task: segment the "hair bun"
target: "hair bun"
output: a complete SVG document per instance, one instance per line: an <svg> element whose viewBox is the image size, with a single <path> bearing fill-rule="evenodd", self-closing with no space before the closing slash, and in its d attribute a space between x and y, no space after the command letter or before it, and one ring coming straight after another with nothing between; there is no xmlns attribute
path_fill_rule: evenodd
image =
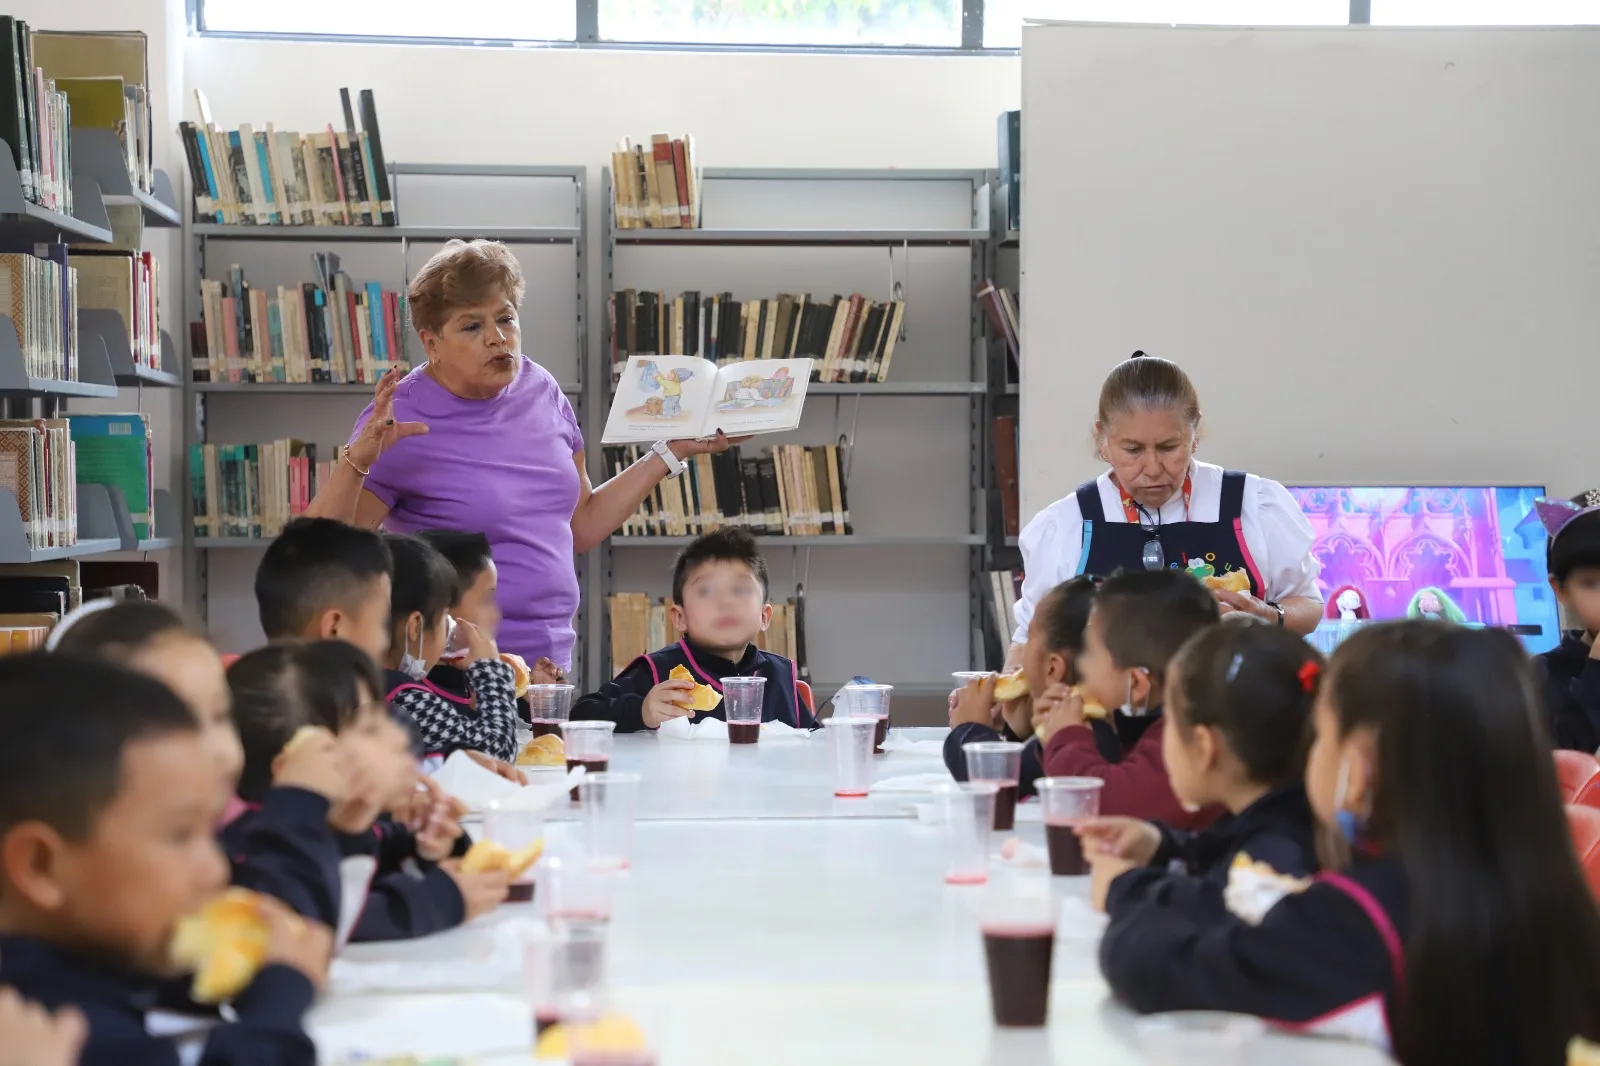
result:
<svg viewBox="0 0 1600 1066"><path fill-rule="evenodd" d="M1135 359L1148 358L1147 353L1142 350L1137 350L1128 357L1131 360Z"/></svg>

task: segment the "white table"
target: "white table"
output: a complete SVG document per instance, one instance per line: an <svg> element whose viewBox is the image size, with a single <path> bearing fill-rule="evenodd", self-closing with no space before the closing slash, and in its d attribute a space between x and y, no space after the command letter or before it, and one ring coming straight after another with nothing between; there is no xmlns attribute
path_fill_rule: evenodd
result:
<svg viewBox="0 0 1600 1066"><path fill-rule="evenodd" d="M1050 1026L1038 1032L996 1030L991 1021L976 910L983 888L945 886L936 832L908 813L915 796L895 795L834 806L821 738L746 750L696 751L703 743L623 737L615 765L644 773L657 817L639 824L632 867L619 887L611 929L609 970L620 1001L659 1041L662 1066L682 1064L997 1066L1144 1062L1131 1039L1131 1015L1110 1002L1094 963L1101 918L1087 910L1087 879L1053 879L1063 909L1055 955ZM309 1022L328 1063L349 1052L471 1055L482 1065L530 1062L531 1014L521 995L517 934L528 908L508 906L472 925L419 941L351 947ZM1260 1061L1334 1065L1387 1062L1371 1049L1273 1036ZM886 755L877 776L923 772L936 758ZM576 847L576 824L552 824L548 843L557 853ZM350 976L383 977L409 991L361 991ZM1042 826L1023 815L1016 835L1042 846ZM1017 875L996 860L996 876Z"/></svg>

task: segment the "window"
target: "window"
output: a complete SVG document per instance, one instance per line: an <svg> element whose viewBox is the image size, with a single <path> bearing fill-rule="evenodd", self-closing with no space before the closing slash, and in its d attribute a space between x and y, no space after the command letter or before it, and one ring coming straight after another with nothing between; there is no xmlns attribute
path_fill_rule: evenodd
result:
<svg viewBox="0 0 1600 1066"><path fill-rule="evenodd" d="M893 46L959 48L961 44L961 0L672 0L599 0L598 27L601 40L630 42L852 46Z"/></svg>
<svg viewBox="0 0 1600 1066"><path fill-rule="evenodd" d="M1371 0L1371 22L1376 25L1414 25L1419 26L1468 25L1565 25L1600 24L1600 0Z"/></svg>
<svg viewBox="0 0 1600 1066"><path fill-rule="evenodd" d="M448 38L471 40L573 40L576 35L576 4L568 0L453 0L445 7L429 3L390 0L200 0L201 29L250 33Z"/></svg>
<svg viewBox="0 0 1600 1066"><path fill-rule="evenodd" d="M1128 23L1164 23L1198 25L1347 25L1349 18L1349 0L985 0L984 41L985 48L1019 48L1023 19Z"/></svg>

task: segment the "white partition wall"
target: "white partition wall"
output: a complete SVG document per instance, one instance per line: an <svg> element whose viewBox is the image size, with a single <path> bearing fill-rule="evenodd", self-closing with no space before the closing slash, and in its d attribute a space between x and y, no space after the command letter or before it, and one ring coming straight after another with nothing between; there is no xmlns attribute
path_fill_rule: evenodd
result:
<svg viewBox="0 0 1600 1066"><path fill-rule="evenodd" d="M1025 519L1096 472L1088 435L1104 372L1136 349L1178 360L1200 388L1207 424L1201 457L1289 482L1535 482L1572 493L1600 478L1593 445L1600 317L1600 32L1588 29L1214 29L1049 25L1025 29L1023 50L1024 182L1021 502Z"/></svg>

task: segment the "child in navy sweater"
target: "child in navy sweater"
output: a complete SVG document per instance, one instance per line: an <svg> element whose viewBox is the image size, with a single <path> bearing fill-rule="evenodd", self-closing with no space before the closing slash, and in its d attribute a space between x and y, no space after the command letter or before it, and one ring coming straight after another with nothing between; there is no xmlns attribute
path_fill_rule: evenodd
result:
<svg viewBox="0 0 1600 1066"><path fill-rule="evenodd" d="M1600 629L1600 492L1591 492L1572 501L1537 501L1538 512L1550 535L1547 551L1548 580L1569 620L1577 622L1578 629L1564 635L1559 646L1536 657L1539 666L1552 738L1556 747L1594 753L1600 749L1600 650L1595 638Z"/></svg>
<svg viewBox="0 0 1600 1066"><path fill-rule="evenodd" d="M1140 908L1174 909L1204 922L1231 912L1250 918L1318 869L1314 820L1302 782L1311 709L1322 662L1320 654L1302 639L1278 626L1229 624L1207 628L1184 645L1168 668L1163 757L1174 793L1186 809L1220 805L1229 811L1210 829L1192 833L1155 822L1113 817L1094 820L1078 830L1093 865L1092 901L1116 919Z"/></svg>
<svg viewBox="0 0 1600 1066"><path fill-rule="evenodd" d="M0 981L49 1010L71 1004L87 1019L88 1035L79 1066L179 1063L178 1048L147 1030L146 1013L162 981L175 977L169 953L174 926L226 888L229 868L211 832L218 809L217 778L191 710L161 682L102 660L61 653L0 658L0 725L7 742L0 746ZM210 1066L312 1066L317 1055L300 1022L325 974L332 938L326 926L299 918L270 897L260 897L258 912L269 930L264 966L232 1004L232 1019L209 1030L199 1060Z"/></svg>
<svg viewBox="0 0 1600 1066"><path fill-rule="evenodd" d="M1164 684L1167 664L1186 640L1220 620L1216 599L1198 580L1178 570L1118 572L1100 584L1084 633L1084 650L1078 660L1079 683L1076 692L1059 683L1035 702L1035 722L1042 721L1049 738L1044 747L1044 771L1048 775L1102 778L1101 813L1156 821L1190 830L1209 824L1220 812L1217 808L1187 811L1173 794L1162 755ZM1085 699L1112 710L1109 718L1087 720L1083 712Z"/></svg>
<svg viewBox="0 0 1600 1066"><path fill-rule="evenodd" d="M249 801L270 793L282 770L283 748L302 726L320 726L337 734L337 749L348 783L348 796L330 815L338 857L366 856L373 861L372 878L349 937L355 941L406 939L452 927L497 905L507 894L505 874L465 874L449 859L463 853L469 843L449 811L449 799L428 791L428 809L413 810L419 777L405 731L396 724L380 694L381 682L374 664L358 649L339 641L278 643L245 655L231 667L228 675L246 753L239 795ZM404 811L405 818L392 817L387 811Z"/></svg>
<svg viewBox="0 0 1600 1066"><path fill-rule="evenodd" d="M1093 602L1095 587L1091 579L1079 576L1054 587L1038 604L1023 653L1021 667L1029 692L1027 697L998 706L998 717L993 693L996 678L977 679L956 693L943 753L946 766L957 781L967 780L966 758L962 750L969 743L1005 740L1024 742L1018 786L1019 797L1034 795L1036 779L1042 775L1041 746L1049 737L1035 730L1032 708L1034 699L1042 701L1053 686L1071 686L1078 682L1076 661L1083 648L1083 634Z"/></svg>
<svg viewBox="0 0 1600 1066"><path fill-rule="evenodd" d="M1233 915L1208 918L1171 907L1119 906L1101 944L1101 968L1115 993L1139 1011L1198 1009L1248 1012L1289 1028L1367 1040L1391 1050L1404 1065L1559 1066L1570 1037L1600 1038L1600 915L1578 869L1559 797L1528 662L1516 638L1501 629L1472 629L1429 621L1400 621L1360 629L1336 649L1313 710L1315 736L1306 771L1307 796L1326 835L1329 870L1281 899L1255 924Z"/></svg>
<svg viewBox="0 0 1600 1066"><path fill-rule="evenodd" d="M572 719L604 719L616 722L618 733L655 728L670 719L695 715L685 704L696 684L708 685L720 693L723 676L759 676L765 678L762 721L778 721L799 728L815 728L815 714L803 704L798 693L796 664L790 659L755 647L756 636L767 629L772 616L766 567L754 537L743 528L727 527L698 537L682 551L675 564L670 621L682 638L676 643L637 658L597 692L583 696L572 708ZM674 680L668 676L675 667L687 669L694 680ZM720 704L704 717L722 718L724 712Z"/></svg>

